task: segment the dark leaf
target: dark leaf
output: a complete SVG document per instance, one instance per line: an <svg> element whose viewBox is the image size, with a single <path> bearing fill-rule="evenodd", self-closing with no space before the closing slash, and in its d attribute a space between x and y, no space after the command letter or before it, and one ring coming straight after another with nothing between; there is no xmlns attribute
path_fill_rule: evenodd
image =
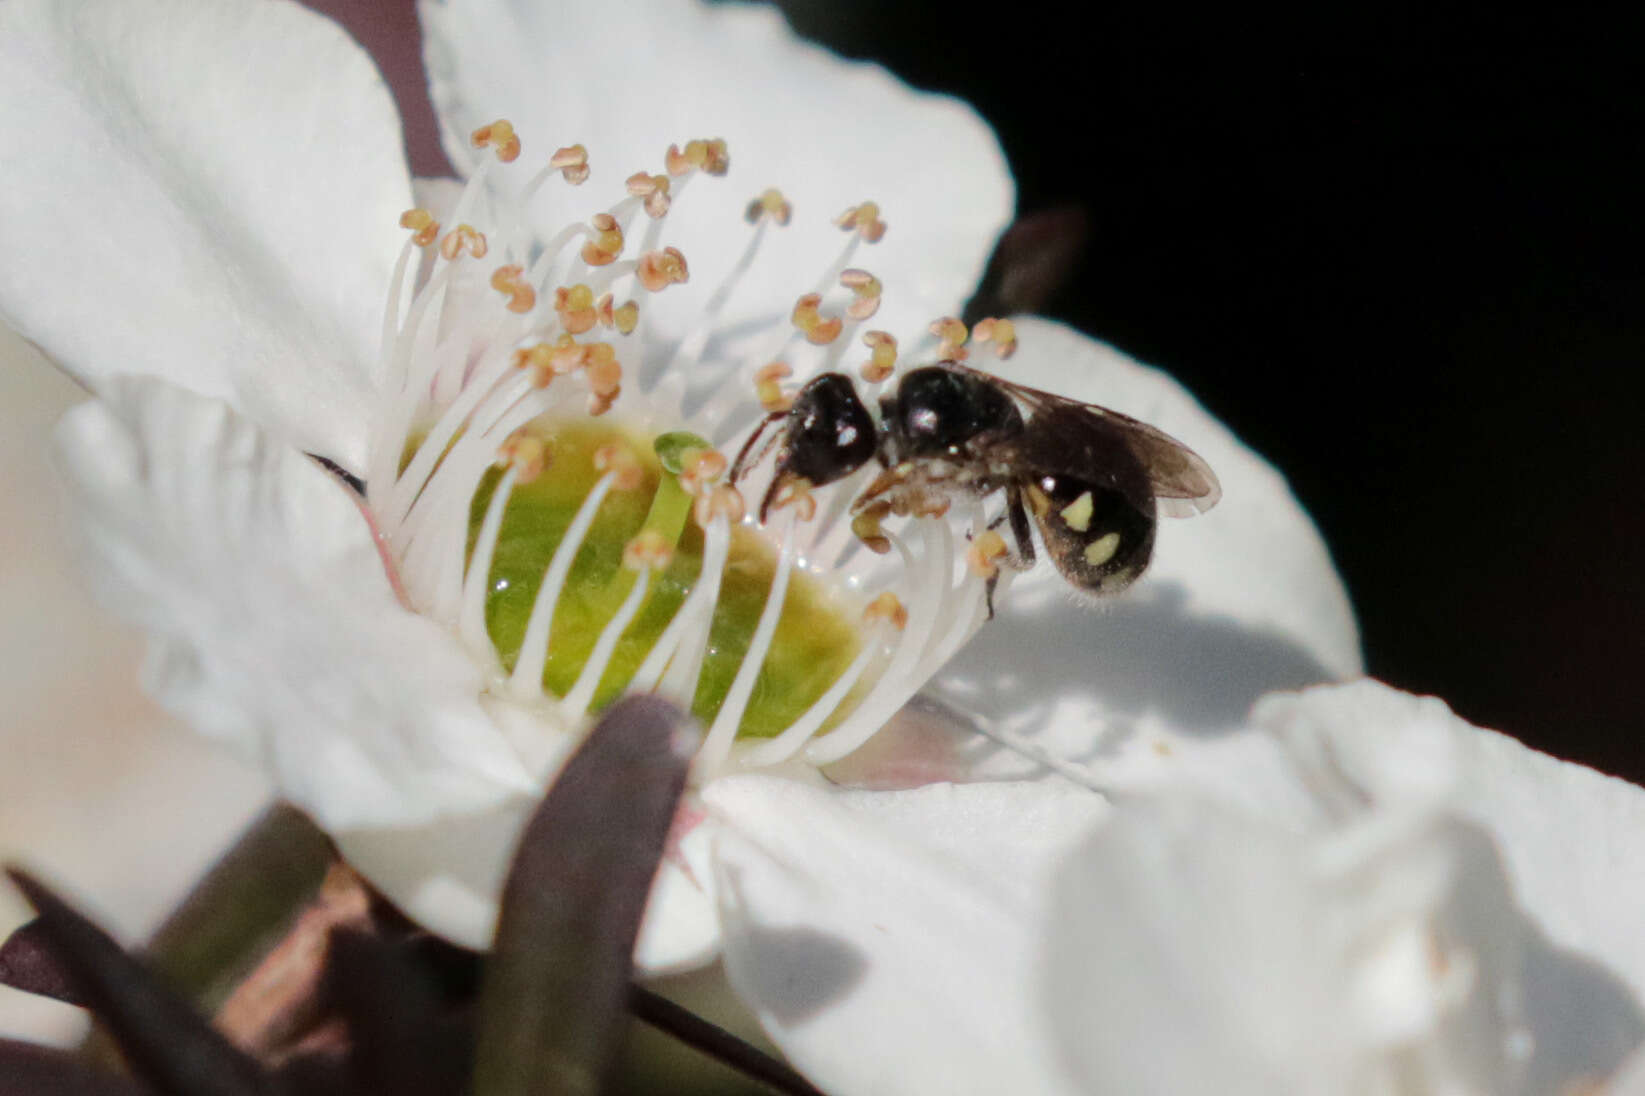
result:
<svg viewBox="0 0 1645 1096"><path fill-rule="evenodd" d="M129 1079L95 1069L70 1052L29 1043L0 1038L0 1096L151 1096L151 1090Z"/></svg>
<svg viewBox="0 0 1645 1096"><path fill-rule="evenodd" d="M36 910L41 942L49 948L88 1007L108 1029L134 1073L163 1092L185 1096L261 1096L275 1091L256 1062L235 1048L190 1007L180 995L163 984L137 960L123 951L113 940L32 877L13 869L8 874Z"/></svg>
<svg viewBox="0 0 1645 1096"><path fill-rule="evenodd" d="M659 698L629 697L612 706L567 764L525 829L505 886L497 936L482 988L475 1080L476 1096L572 1095L597 1093L605 1076L625 1020L633 946L652 881L686 777L694 742L684 742L691 721L684 712Z"/></svg>
<svg viewBox="0 0 1645 1096"><path fill-rule="evenodd" d="M187 994L202 1012L215 1014L235 987L275 948L319 891L336 854L327 838L298 809L278 804L265 812L218 862L158 930L143 950L143 959Z"/></svg>
<svg viewBox="0 0 1645 1096"><path fill-rule="evenodd" d="M333 932L326 996L348 1025L352 1041L350 1069L358 1091L373 1096L439 1096L459 1092L467 1078L473 1053L472 1010L464 1007L473 987L462 987L453 995L440 961L456 949L442 949L432 958L423 938L395 939L356 930L343 929Z"/></svg>
<svg viewBox="0 0 1645 1096"><path fill-rule="evenodd" d="M1088 218L1082 207L1064 206L1021 216L1002 233L993 250L977 292L966 305L961 317L968 326L985 317L1042 311L1072 274L1083 251L1088 233Z"/></svg>
<svg viewBox="0 0 1645 1096"><path fill-rule="evenodd" d="M26 992L55 999L73 1005L81 1005L85 1003L75 991L67 973L57 961L50 948L42 938L42 933L37 921L31 921L15 930L0 947L0 984Z"/></svg>

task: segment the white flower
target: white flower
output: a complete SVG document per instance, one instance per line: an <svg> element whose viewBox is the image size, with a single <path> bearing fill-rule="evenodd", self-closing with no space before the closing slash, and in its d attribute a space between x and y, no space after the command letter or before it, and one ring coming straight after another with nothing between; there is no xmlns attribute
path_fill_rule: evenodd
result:
<svg viewBox="0 0 1645 1096"><path fill-rule="evenodd" d="M1635 925L1643 900L1638 835L1645 824L1645 794L1637 787L1533 752L1508 737L1465 725L1436 700L1418 699L1370 682L1268 698L1257 707L1240 764L1202 770L1191 791L1178 788L1128 804L1061 866L1051 933L1041 960L1060 1047L1078 1083L1094 1091L1265 1093L1549 1093L1593 1090L1645 1039L1645 954Z"/></svg>
<svg viewBox="0 0 1645 1096"><path fill-rule="evenodd" d="M474 945L489 939L500 872L523 815L571 747L608 651L572 660L571 681L548 696L487 627L484 559L496 528L471 520L471 496L501 447L539 411L558 422L617 422L641 442L678 428L731 444L756 421L755 371L780 353L804 375L869 356L854 339L813 346L789 322L797 296L825 291L818 322L883 286L873 327L898 334L904 360L921 360L924 323L958 308L1010 208L1010 184L992 137L961 103L912 93L876 67L844 64L794 40L769 9L473 3L424 6L434 91L452 154L473 174L468 188L423 187L423 205L464 253L426 264L397 223L413 203L389 98L364 56L333 25L283 0L12 0L0 9L0 151L5 163L0 310L99 397L64 421L60 443L107 596L154 635L147 684L165 704L253 760L336 837L352 861L426 925ZM761 583L791 566L848 599L894 591L909 611L907 627L863 630L863 689L834 729L813 740L831 699L785 716L791 737L731 743L756 679L731 660L695 795L702 819L660 874L638 959L652 971L699 963L721 949L734 983L789 1053L825 1085L897 1091L947 1075L957 1088L986 1089L1053 1050L1033 1006L1031 936L1055 859L1103 809L1096 796L1047 780L909 787L985 775L998 760L952 731L973 718L1055 747L1061 725L1112 736L1116 712L1158 735L1229 728L1261 690L1358 672L1354 621L1322 545L1280 479L1165 378L1053 324L1023 318L1011 376L1145 417L1199 449L1223 478L1225 503L1193 526L1163 532L1154 574L1106 616L1075 604L1050 572L1029 574L942 686L957 720L918 710L853 752L982 622L982 584L959 565L958 525L926 521L906 531L907 553L837 559L849 539L837 512L850 483L820 495L818 521L772 520L782 564L741 556ZM701 543L705 575L639 666L639 681L692 696L733 542L730 520L711 505ZM555 288L640 301L634 334L606 333L623 373L579 350L576 373L535 389L529 369L575 322L555 313ZM630 174L663 172L670 142L725 137L733 167L726 179L673 175L663 218L657 182ZM593 521L625 488L615 464L603 476L581 455L572 471L588 480L552 517ZM775 183L794 205L790 226L750 228L740 219L750 200ZM528 151L514 166L467 142L505 114ZM571 636L590 644L651 579L632 578ZM585 187L528 182L556 147L570 176L580 175L579 141L593 170ZM552 612L571 616L575 600L550 594L518 619L526 652ZM576 590L551 546L531 562L547 590ZM898 1047L867 1077L846 1050L868 1038ZM680 248L691 278L642 293L646 261L666 274ZM365 482L364 501L305 454L321 455ZM838 791L817 770L852 753L831 775L881 790ZM831 219L849 205L863 213L849 244ZM503 482L530 479L533 454L517 451ZM888 952L881 925L924 926ZM887 986L920 1007L882 1012ZM429 430L428 458L400 464ZM1130 665L1139 638L1159 657Z"/></svg>

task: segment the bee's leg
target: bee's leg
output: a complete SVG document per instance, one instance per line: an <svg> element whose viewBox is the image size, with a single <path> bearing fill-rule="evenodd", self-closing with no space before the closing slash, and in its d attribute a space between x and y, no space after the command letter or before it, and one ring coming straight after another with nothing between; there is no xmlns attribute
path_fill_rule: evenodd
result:
<svg viewBox="0 0 1645 1096"><path fill-rule="evenodd" d="M771 412L764 417L742 446L730 470L728 481L734 484L742 477L748 467L760 463L781 434L771 434L751 461L748 456L756 443L767 431L771 426L787 417L787 412Z"/></svg>
<svg viewBox="0 0 1645 1096"><path fill-rule="evenodd" d="M1020 566L1025 570L1031 567L1037 562L1027 513L1020 488L1012 486L1007 488L1007 500L1005 516L1009 517L1013 536L1016 541Z"/></svg>
<svg viewBox="0 0 1645 1096"><path fill-rule="evenodd" d="M788 482L789 477L784 468L780 465L762 497L758 512L758 520L762 525L766 523L768 513L780 491Z"/></svg>

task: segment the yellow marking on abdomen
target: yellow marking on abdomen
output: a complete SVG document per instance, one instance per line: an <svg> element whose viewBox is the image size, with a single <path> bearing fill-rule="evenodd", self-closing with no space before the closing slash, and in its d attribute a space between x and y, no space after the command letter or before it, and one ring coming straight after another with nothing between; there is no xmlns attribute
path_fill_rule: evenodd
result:
<svg viewBox="0 0 1645 1096"><path fill-rule="evenodd" d="M1110 532L1087 546L1084 551L1084 558L1087 564L1094 567L1099 567L1111 560L1115 554L1120 544L1120 534L1116 532Z"/></svg>
<svg viewBox="0 0 1645 1096"><path fill-rule="evenodd" d="M1079 495L1077 499L1061 510L1060 514L1065 523L1074 530L1082 533L1088 531L1094 510L1093 499L1090 490Z"/></svg>

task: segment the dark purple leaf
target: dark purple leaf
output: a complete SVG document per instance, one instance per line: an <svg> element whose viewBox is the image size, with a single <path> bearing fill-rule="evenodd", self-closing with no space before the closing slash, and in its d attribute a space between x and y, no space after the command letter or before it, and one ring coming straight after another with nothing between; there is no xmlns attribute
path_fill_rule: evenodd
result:
<svg viewBox="0 0 1645 1096"><path fill-rule="evenodd" d="M966 305L961 317L968 326L987 316L1005 317L1013 314L1043 311L1056 292L1069 280L1084 249L1088 233L1088 219L1084 210L1076 206L1064 206L1021 216L1003 231L992 253L977 292Z"/></svg>
<svg viewBox="0 0 1645 1096"><path fill-rule="evenodd" d="M152 1096L152 1091L134 1081L94 1068L70 1052L29 1043L0 1038L0 1096Z"/></svg>
<svg viewBox="0 0 1645 1096"><path fill-rule="evenodd" d="M255 1061L236 1049L191 1008L181 996L160 981L102 931L33 878L17 870L7 870L10 877L36 909L40 943L49 948L80 996L108 1030L135 1074L163 1092L180 1096L263 1096L276 1090Z"/></svg>
<svg viewBox="0 0 1645 1096"><path fill-rule="evenodd" d="M235 987L276 947L317 894L336 855L328 839L298 809L282 804L269 808L199 882L143 948L144 960L190 997L199 1010L214 1015Z"/></svg>
<svg viewBox="0 0 1645 1096"><path fill-rule="evenodd" d="M497 935L482 988L474 1089L477 1096L576 1095L597 1093L606 1075L626 1019L634 941L696 743L688 715L658 697L629 697L612 706L567 764L525 829L505 886Z"/></svg>
<svg viewBox="0 0 1645 1096"><path fill-rule="evenodd" d="M370 1096L441 1096L462 1091L473 1058L472 985L460 977L454 994L443 967L457 952L449 947L432 953L421 937L395 939L356 930L340 929L332 934L326 996L347 1024L351 1039L350 1070L357 1091ZM471 966L475 957L463 952Z"/></svg>
<svg viewBox="0 0 1645 1096"><path fill-rule="evenodd" d="M85 1005L72 985L68 975L42 938L42 933L37 921L31 921L15 930L0 947L0 984L30 993L55 999L73 1005Z"/></svg>

